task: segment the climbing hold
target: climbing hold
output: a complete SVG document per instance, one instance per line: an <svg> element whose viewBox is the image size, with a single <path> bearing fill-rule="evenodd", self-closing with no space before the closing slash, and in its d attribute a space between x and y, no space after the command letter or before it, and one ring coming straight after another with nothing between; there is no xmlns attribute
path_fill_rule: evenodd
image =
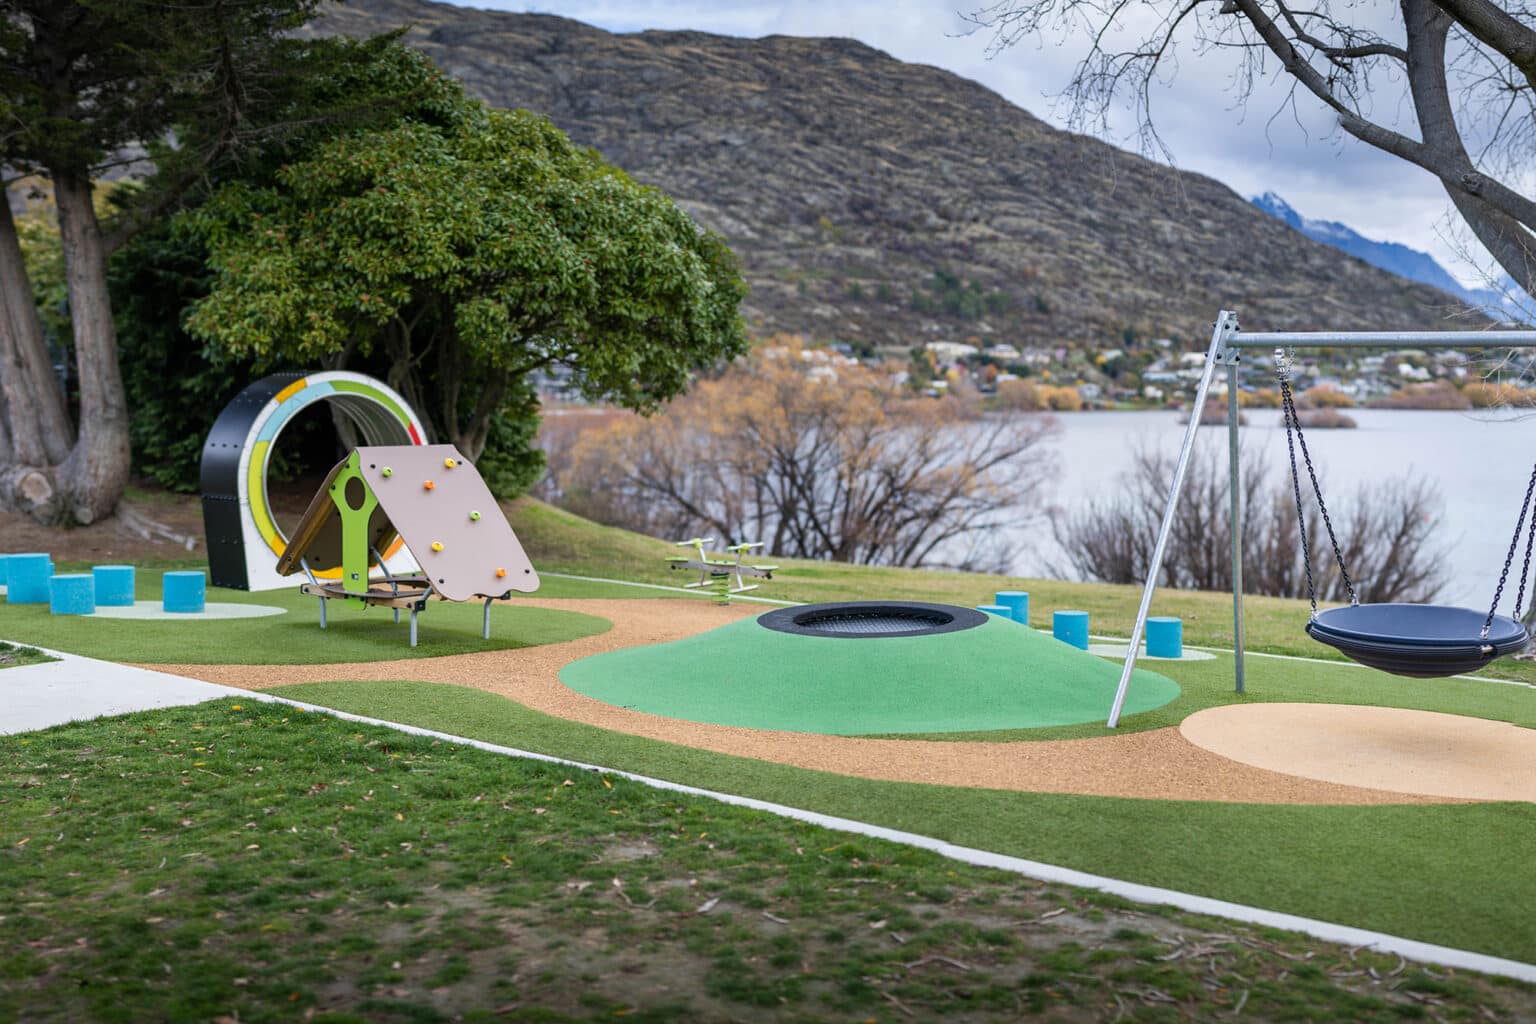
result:
<svg viewBox="0 0 1536 1024"><path fill-rule="evenodd" d="M424 488L427 490L433 490L435 487L435 483L429 479L424 482Z"/></svg>
<svg viewBox="0 0 1536 1024"><path fill-rule="evenodd" d="M481 513L477 511L470 511L469 518L473 521L479 521L481 518Z"/></svg>
<svg viewBox="0 0 1536 1024"><path fill-rule="evenodd" d="M497 578L504 578L507 574L506 569L504 568L497 568L495 574Z"/></svg>
<svg viewBox="0 0 1536 1024"><path fill-rule="evenodd" d="M381 475L386 478L392 477L393 473L392 468L386 466L381 470Z"/></svg>
<svg viewBox="0 0 1536 1024"><path fill-rule="evenodd" d="M452 458L445 458L444 463L445 468L453 469L456 465L456 461Z"/></svg>
<svg viewBox="0 0 1536 1024"><path fill-rule="evenodd" d="M445 546L440 541L434 541L431 545L431 550L435 552L441 552Z"/></svg>

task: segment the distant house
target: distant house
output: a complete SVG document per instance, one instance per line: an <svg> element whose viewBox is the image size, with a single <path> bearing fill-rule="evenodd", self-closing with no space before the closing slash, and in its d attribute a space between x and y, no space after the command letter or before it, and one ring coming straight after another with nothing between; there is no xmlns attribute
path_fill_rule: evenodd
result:
<svg viewBox="0 0 1536 1024"><path fill-rule="evenodd" d="M1011 344L998 344L985 349L985 354L996 359L1007 361L1015 361L1021 359L1021 352Z"/></svg>
<svg viewBox="0 0 1536 1024"><path fill-rule="evenodd" d="M980 350L977 346L954 342L941 341L928 343L923 347L941 362L959 362L978 354Z"/></svg>
<svg viewBox="0 0 1536 1024"><path fill-rule="evenodd" d="M1422 382L1430 379L1431 375L1428 369L1418 367L1406 362L1398 362L1397 367L1397 375L1402 379Z"/></svg>
<svg viewBox="0 0 1536 1024"><path fill-rule="evenodd" d="M1141 390L1142 396L1148 400L1161 401L1165 396L1165 390L1153 384L1144 384Z"/></svg>
<svg viewBox="0 0 1536 1024"><path fill-rule="evenodd" d="M1092 383L1084 383L1077 386L1076 390L1080 398L1087 402L1097 401L1102 395L1102 390L1099 385Z"/></svg>
<svg viewBox="0 0 1536 1024"><path fill-rule="evenodd" d="M1179 355L1179 365L1186 367L1204 367L1206 356L1204 352L1186 352Z"/></svg>

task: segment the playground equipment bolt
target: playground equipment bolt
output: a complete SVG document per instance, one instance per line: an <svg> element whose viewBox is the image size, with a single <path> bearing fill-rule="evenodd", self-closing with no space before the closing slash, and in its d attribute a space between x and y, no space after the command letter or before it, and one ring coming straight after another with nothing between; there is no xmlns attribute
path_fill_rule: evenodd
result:
<svg viewBox="0 0 1536 1024"><path fill-rule="evenodd" d="M456 463L453 458L445 458L444 463L445 468L449 468L450 469L455 467Z"/></svg>
<svg viewBox="0 0 1536 1024"><path fill-rule="evenodd" d="M478 511L470 511L469 518L473 521L479 521L481 518L481 513Z"/></svg>
<svg viewBox="0 0 1536 1024"><path fill-rule="evenodd" d="M495 574L497 578L504 578L507 574L506 568L496 568Z"/></svg>
<svg viewBox="0 0 1536 1024"><path fill-rule="evenodd" d="M431 545L431 550L435 552L442 552L444 545L438 541L434 541Z"/></svg>
<svg viewBox="0 0 1536 1024"><path fill-rule="evenodd" d="M392 468L386 466L382 469L381 473L383 477L387 478L392 477L393 473Z"/></svg>
<svg viewBox="0 0 1536 1024"><path fill-rule="evenodd" d="M435 489L435 483L429 479L424 482L424 488L429 491Z"/></svg>

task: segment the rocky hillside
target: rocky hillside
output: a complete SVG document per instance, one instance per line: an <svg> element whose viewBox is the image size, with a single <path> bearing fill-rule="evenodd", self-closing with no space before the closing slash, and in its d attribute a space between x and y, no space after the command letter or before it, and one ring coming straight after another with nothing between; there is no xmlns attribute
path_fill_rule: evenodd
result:
<svg viewBox="0 0 1536 1024"><path fill-rule="evenodd" d="M1203 342L1218 307L1237 308L1249 329L1427 329L1439 324L1454 300L1305 238L1212 179L1171 170L1090 139L1059 131L972 81L936 68L905 63L848 39L772 37L752 40L689 32L610 33L561 17L490 12L416 0L354 0L325 14L317 30L361 36L410 24L409 40L492 105L542 111L580 143L593 145L640 180L660 186L734 245L753 288L746 312L755 332L794 331L819 339L898 345L978 337L1017 344L1119 344L1128 332Z"/></svg>

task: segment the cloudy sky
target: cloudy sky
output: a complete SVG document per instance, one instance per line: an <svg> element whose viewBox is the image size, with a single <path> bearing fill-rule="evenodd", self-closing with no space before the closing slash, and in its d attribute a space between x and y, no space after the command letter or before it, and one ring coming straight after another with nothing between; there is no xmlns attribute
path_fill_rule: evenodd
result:
<svg viewBox="0 0 1536 1024"><path fill-rule="evenodd" d="M1299 97L1294 109L1284 106L1289 79L1259 83L1245 109L1237 108L1230 87L1232 62L1219 57L1198 58L1186 48L1169 83L1153 95L1153 115L1177 166L1216 177L1246 197L1273 190L1306 217L1344 222L1368 237L1399 242L1432 253L1453 275L1472 285L1481 283L1477 269L1458 259L1455 240L1447 234L1449 204L1438 184L1425 173L1341 135L1310 97ZM467 6L558 14L619 32L658 29L692 29L748 37L773 34L853 37L906 61L936 65L985 84L1018 105L1055 124L1064 126L1068 110L1057 100L1086 48L1086 34L1064 39L1028 40L989 56L990 33L972 31L960 14L981 6L952 0L561 0L451 0ZM1125 117L1109 140L1135 149L1134 118ZM1393 98L1383 91L1384 117L1391 120Z"/></svg>

